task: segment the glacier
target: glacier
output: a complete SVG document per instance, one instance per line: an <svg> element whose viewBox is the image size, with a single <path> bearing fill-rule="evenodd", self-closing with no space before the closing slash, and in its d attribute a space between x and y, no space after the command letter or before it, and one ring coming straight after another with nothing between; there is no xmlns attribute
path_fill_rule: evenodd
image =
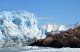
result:
<svg viewBox="0 0 80 52"><path fill-rule="evenodd" d="M19 47L27 45L31 43L32 41L33 43L33 40L37 39L41 39L46 37L45 34L45 32L42 32L42 28L39 28L38 24L37 26L37 20L35 19L36 15L35 17L34 13L31 13L27 11L2 11L4 12L0 12L0 47L10 47L8 46L14 47L12 46L17 47Z"/></svg>
<svg viewBox="0 0 80 52"><path fill-rule="evenodd" d="M19 10L21 11L4 11L0 12L0 47L21 47L26 46L30 44L38 39L44 39L49 33L53 33L54 34L59 33L59 31L64 31L68 29L66 26L62 25L49 24L45 25L42 26L38 25L38 22L36 18L37 18L36 14L35 16L34 13L30 13L30 12L23 10Z"/></svg>

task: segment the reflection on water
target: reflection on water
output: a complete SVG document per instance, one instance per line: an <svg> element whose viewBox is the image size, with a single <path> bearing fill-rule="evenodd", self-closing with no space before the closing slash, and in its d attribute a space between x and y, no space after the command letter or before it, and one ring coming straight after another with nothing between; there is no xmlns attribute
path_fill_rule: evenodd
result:
<svg viewBox="0 0 80 52"><path fill-rule="evenodd" d="M10 48L12 47L6 48L0 48L0 52L80 52L80 48L67 48L69 47L65 48L55 48L43 47L30 46L25 46L27 47L17 48Z"/></svg>

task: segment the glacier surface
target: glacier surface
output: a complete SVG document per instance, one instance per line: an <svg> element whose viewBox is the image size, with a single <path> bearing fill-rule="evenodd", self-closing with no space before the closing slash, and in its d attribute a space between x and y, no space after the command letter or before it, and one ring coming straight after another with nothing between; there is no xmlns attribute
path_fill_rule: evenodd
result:
<svg viewBox="0 0 80 52"><path fill-rule="evenodd" d="M12 12L8 11L4 11L0 13L0 47L4 47L11 46L11 47L14 46L16 47L21 46L19 47L24 46L32 42L33 42L33 40L37 39L41 39L46 37L45 34L46 33L42 33L42 29L38 27L37 22L38 21L34 18L36 17L34 14L27 11L10 11Z"/></svg>

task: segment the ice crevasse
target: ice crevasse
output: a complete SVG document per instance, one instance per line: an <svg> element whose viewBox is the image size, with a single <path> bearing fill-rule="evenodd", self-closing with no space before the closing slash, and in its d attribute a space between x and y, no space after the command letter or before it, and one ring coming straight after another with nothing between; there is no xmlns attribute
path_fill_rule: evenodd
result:
<svg viewBox="0 0 80 52"><path fill-rule="evenodd" d="M34 41L31 41L36 39L34 38L40 39L45 38L45 33L43 33L41 28L39 28L37 24L37 20L35 18L36 16L32 13L25 11L10 11L12 12L8 11L2 11L4 12L0 12L0 47L4 47L11 46L12 47L13 46L17 47L20 46L24 46Z"/></svg>

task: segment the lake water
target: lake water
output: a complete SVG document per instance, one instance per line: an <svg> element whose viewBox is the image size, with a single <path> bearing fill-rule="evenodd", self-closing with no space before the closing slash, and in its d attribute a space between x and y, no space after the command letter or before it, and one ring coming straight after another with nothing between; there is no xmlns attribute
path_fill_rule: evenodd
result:
<svg viewBox="0 0 80 52"><path fill-rule="evenodd" d="M10 48L12 47L4 48L0 48L0 52L80 52L80 48L67 48L69 47L63 48L56 48L44 47L31 46L25 46L27 47L17 48Z"/></svg>

